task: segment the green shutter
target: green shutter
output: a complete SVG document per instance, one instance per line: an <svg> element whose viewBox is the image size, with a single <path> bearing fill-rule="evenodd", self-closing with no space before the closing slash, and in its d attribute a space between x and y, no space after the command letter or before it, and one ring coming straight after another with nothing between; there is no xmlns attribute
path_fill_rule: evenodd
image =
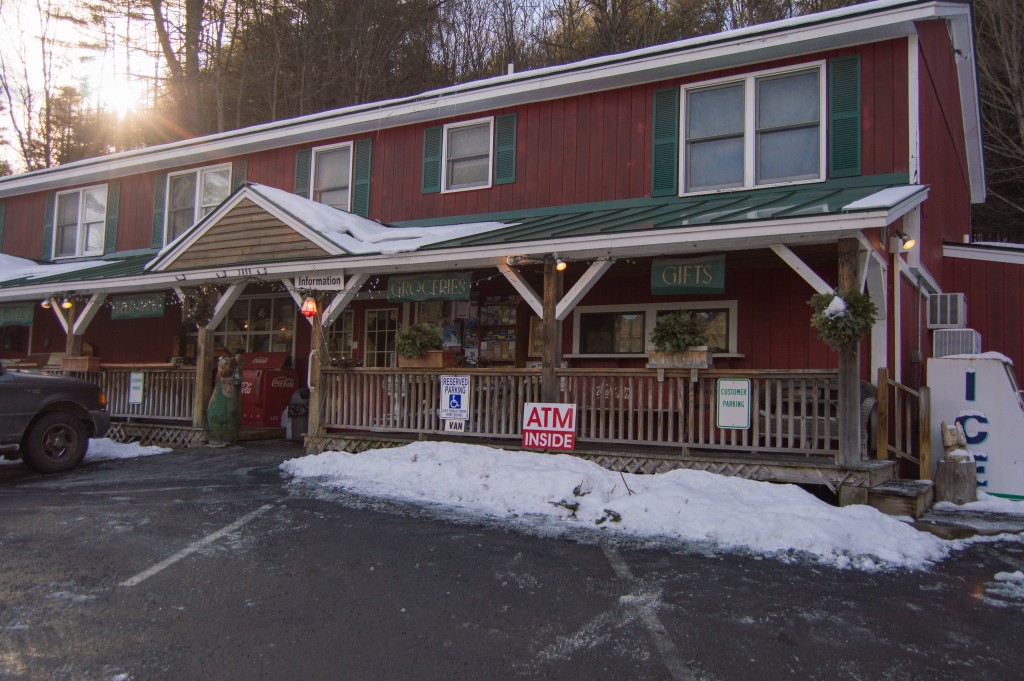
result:
<svg viewBox="0 0 1024 681"><path fill-rule="evenodd" d="M109 183L107 187L105 236L104 237L104 253L116 252L119 203L120 191L120 183L115 181Z"/></svg>
<svg viewBox="0 0 1024 681"><path fill-rule="evenodd" d="M423 160L422 193L435 193L441 191L442 140L443 132L443 126L438 126L426 129L424 133Z"/></svg>
<svg viewBox="0 0 1024 681"><path fill-rule="evenodd" d="M52 252L55 216L55 204L56 196L53 191L46 196L44 221L42 259L47 260L52 259Z"/></svg>
<svg viewBox="0 0 1024 681"><path fill-rule="evenodd" d="M829 178L861 176L861 122L860 59L859 54L830 60L828 64L829 122Z"/></svg>
<svg viewBox="0 0 1024 681"><path fill-rule="evenodd" d="M231 190L233 194L236 191L246 183L247 179L247 159L240 159L232 162L231 179Z"/></svg>
<svg viewBox="0 0 1024 681"><path fill-rule="evenodd" d="M155 181L154 202L152 228L152 247L159 249L163 247L165 216L165 211L167 184L167 173L156 174Z"/></svg>
<svg viewBox="0 0 1024 681"><path fill-rule="evenodd" d="M352 212L363 217L368 217L369 213L372 151L372 139L368 138L357 140L354 144L354 152L352 202Z"/></svg>
<svg viewBox="0 0 1024 681"><path fill-rule="evenodd" d="M495 120L494 180L494 184L507 184L515 182L516 172L516 149L517 113L497 116Z"/></svg>
<svg viewBox="0 0 1024 681"><path fill-rule="evenodd" d="M4 203L0 202L0 252L2 250L4 231L5 207Z"/></svg>
<svg viewBox="0 0 1024 681"><path fill-rule="evenodd" d="M656 197L678 195L679 131L679 87L655 91L653 95L652 140L652 174L651 195Z"/></svg>
<svg viewBox="0 0 1024 681"><path fill-rule="evenodd" d="M295 169L294 194L307 198L310 198L310 180L312 156L312 149L301 149L296 154Z"/></svg>

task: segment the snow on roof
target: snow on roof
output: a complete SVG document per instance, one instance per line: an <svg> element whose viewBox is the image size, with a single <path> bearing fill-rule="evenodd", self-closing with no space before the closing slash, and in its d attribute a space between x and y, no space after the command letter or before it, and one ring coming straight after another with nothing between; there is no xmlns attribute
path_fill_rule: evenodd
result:
<svg viewBox="0 0 1024 681"><path fill-rule="evenodd" d="M922 185L902 185L904 186L889 187L846 205L841 210L846 211L859 211L889 209L893 208L927 188Z"/></svg>
<svg viewBox="0 0 1024 681"><path fill-rule="evenodd" d="M32 260L4 254L0 254L0 281L9 281L22 278L35 279L94 268L99 266L108 265L120 261L99 259L85 260L77 260L73 262L55 263L39 263Z"/></svg>
<svg viewBox="0 0 1024 681"><path fill-rule="evenodd" d="M352 255L379 254L390 254L414 251L425 246L509 226L500 222L487 222L425 227L389 227L372 220L313 201L286 191L258 184L251 184L247 187L258 195L276 205L311 229Z"/></svg>

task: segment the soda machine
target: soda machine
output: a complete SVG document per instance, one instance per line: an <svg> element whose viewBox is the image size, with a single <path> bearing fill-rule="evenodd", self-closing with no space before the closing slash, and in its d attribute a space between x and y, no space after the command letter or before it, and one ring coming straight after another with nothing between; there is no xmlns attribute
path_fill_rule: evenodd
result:
<svg viewBox="0 0 1024 681"><path fill-rule="evenodd" d="M243 370L241 390L242 425L247 426L280 427L282 414L287 408L297 385L296 373L294 369L285 367L288 361L288 352L264 352L262 353L244 353L243 358Z"/></svg>

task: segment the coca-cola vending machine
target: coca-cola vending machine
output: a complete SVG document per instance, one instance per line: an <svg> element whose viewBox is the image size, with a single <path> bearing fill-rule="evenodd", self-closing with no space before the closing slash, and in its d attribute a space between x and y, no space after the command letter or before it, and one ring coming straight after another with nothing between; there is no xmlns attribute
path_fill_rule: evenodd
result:
<svg viewBox="0 0 1024 681"><path fill-rule="evenodd" d="M263 353L244 353L243 358L243 379L241 390L242 424L246 426L264 426L277 427L281 426L281 415L288 406L292 395L297 387L296 372L291 368L285 368L288 358L288 352L265 352Z"/></svg>

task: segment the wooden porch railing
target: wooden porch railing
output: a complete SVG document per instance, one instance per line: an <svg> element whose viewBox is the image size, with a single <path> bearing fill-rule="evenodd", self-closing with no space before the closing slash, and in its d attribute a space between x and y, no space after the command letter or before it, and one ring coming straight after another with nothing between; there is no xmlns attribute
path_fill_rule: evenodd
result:
<svg viewBox="0 0 1024 681"><path fill-rule="evenodd" d="M917 467L920 480L929 480L932 476L930 397L930 390L927 386L914 390L891 379L886 368L880 368L878 372L877 443L877 457L885 459L895 457L909 462Z"/></svg>
<svg viewBox="0 0 1024 681"><path fill-rule="evenodd" d="M107 396L109 412L114 419L141 419L163 421L191 421L193 416L193 396L195 388L195 366L178 367L126 366L122 367L103 367L99 371L89 372L67 371L63 373L92 381L99 385ZM140 404L130 404L130 375L139 371L143 376L143 388Z"/></svg>
<svg viewBox="0 0 1024 681"><path fill-rule="evenodd" d="M782 455L836 457L838 453L838 425L837 421L838 377L836 371L701 371L695 383L689 371L667 371L663 374L647 369L560 369L557 373L560 384L560 401L577 404L577 441L584 442L682 447L684 451L727 450ZM540 401L540 370L521 369L419 370L357 368L323 370L324 424L325 429L388 432L444 433L444 425L438 414L441 374L464 373L472 376L471 414L465 435L496 439L521 437L523 404ZM751 382L751 428L742 431L717 427L716 383L719 378L750 378Z"/></svg>

